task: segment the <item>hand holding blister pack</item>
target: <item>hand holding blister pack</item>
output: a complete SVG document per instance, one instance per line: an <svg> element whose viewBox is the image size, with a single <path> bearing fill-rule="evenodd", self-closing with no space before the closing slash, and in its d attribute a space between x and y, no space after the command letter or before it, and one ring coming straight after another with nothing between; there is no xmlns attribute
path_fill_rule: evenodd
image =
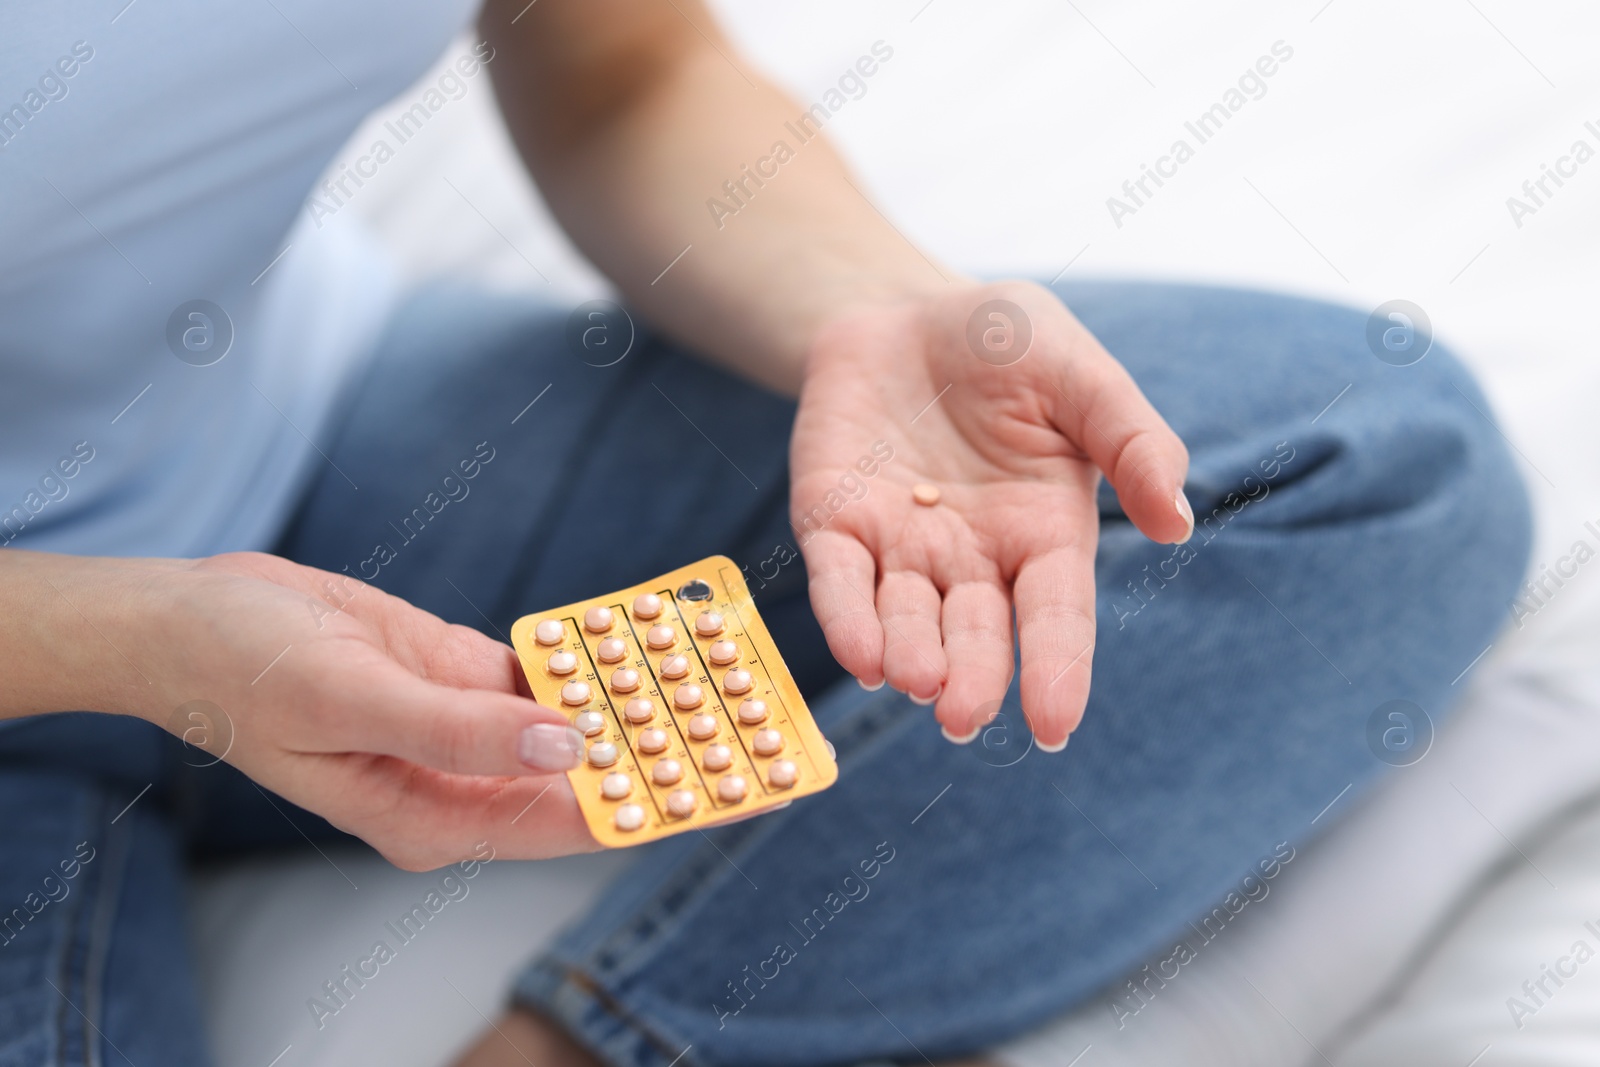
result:
<svg viewBox="0 0 1600 1067"><path fill-rule="evenodd" d="M760 617L736 564L717 555L616 593L521 617L510 634L536 701L564 712L585 738L584 760L567 773L592 835L606 847L628 846L769 810L828 787L838 778L832 749L821 734Z"/></svg>

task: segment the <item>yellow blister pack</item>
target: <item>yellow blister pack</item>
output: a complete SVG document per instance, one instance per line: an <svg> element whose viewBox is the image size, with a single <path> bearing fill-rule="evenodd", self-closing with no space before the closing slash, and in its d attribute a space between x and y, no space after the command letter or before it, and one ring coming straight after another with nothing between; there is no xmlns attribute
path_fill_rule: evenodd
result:
<svg viewBox="0 0 1600 1067"><path fill-rule="evenodd" d="M763 811L828 787L838 778L835 760L758 613L737 564L716 555L621 591L521 617L510 633L535 700L564 712L586 739L584 762L567 773L593 836L607 847L625 847Z"/></svg>

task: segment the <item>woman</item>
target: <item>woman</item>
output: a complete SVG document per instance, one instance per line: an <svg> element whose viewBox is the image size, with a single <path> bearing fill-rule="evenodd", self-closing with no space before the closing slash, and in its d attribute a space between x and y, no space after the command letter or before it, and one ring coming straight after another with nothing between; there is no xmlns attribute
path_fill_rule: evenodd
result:
<svg viewBox="0 0 1600 1067"><path fill-rule="evenodd" d="M563 774L579 754L563 717L524 698L503 632L522 612L619 587L715 551L737 558L841 759L841 783L785 812L658 846L517 984L513 1006L467 1061L792 1064L967 1056L1075 1004L1205 917L1241 878L1306 837L1329 799L1382 766L1366 742L1370 715L1393 698L1436 712L1501 619L1528 546L1522 489L1473 383L1443 351L1395 368L1365 346L1366 316L1303 301L1183 286L980 284L933 260L894 230L854 185L822 133L837 105L788 101L738 58L698 5L649 1L412 3L394 5L119 4L3 15L5 248L0 465L17 505L0 518L0 652L6 665L0 737L0 906L13 907L0 959L7 1060L205 1063L180 894L183 857L352 832L407 869L592 849ZM343 209L430 117L489 79L533 178L568 232L635 310L567 310L446 288L400 297ZM360 118L410 84L474 15L480 38L347 172L316 180ZM894 63L886 43L863 50L856 83Z"/></svg>

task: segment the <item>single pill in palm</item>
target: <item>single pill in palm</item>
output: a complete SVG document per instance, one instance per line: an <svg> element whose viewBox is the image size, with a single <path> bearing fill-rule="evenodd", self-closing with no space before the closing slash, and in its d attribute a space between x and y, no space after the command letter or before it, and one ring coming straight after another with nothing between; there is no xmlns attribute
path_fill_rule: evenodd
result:
<svg viewBox="0 0 1600 1067"><path fill-rule="evenodd" d="M917 483L912 490L912 495L915 502L924 506L933 506L938 504L941 498L941 491L937 486L927 483Z"/></svg>
<svg viewBox="0 0 1600 1067"><path fill-rule="evenodd" d="M560 621L553 619L546 619L537 624L535 631L537 643L548 646L559 644L565 636L564 626Z"/></svg>

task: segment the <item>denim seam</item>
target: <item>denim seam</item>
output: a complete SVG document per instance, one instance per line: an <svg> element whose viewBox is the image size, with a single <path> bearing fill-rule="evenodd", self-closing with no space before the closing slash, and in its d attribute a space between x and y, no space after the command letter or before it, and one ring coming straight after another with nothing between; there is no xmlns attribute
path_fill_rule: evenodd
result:
<svg viewBox="0 0 1600 1067"><path fill-rule="evenodd" d="M593 1036L594 1021L602 1015L632 1034L635 1050L654 1049L666 1059L675 1059L673 1043L627 1009L607 988L604 980L647 965L641 958L653 942L670 935L676 929L675 918L731 874L721 871L710 873L725 858L731 867L733 856L745 853L776 832L779 819L757 819L722 830L718 856L705 851L685 861L645 906L602 943L577 960L544 959L534 965L551 979L544 994L519 998L557 1018L563 1018L569 1029L583 1036ZM882 693L860 696L862 703L831 728L837 740L841 770L869 754L875 741L884 741L915 710L901 694L886 688ZM561 1001L576 996L586 1003L581 1010L561 1011Z"/></svg>
<svg viewBox="0 0 1600 1067"><path fill-rule="evenodd" d="M131 849L132 820L120 831L115 824L127 810L120 814L105 824L105 837L108 862L102 887L92 914L84 968L85 1020L93 1030L95 1040L86 1044L89 1052L86 1058L88 1067L102 1067L101 1044L108 1041L101 1028L105 970L114 933L114 924L119 908L125 870ZM101 813L103 817L111 799L108 793Z"/></svg>

